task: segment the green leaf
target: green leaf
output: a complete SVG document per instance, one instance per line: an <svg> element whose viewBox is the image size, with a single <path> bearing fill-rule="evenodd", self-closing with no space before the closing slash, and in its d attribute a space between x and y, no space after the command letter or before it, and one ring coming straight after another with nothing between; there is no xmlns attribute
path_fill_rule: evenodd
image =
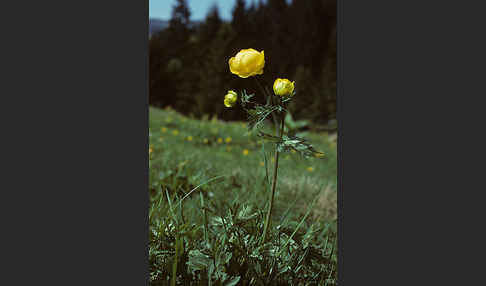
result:
<svg viewBox="0 0 486 286"><path fill-rule="evenodd" d="M235 276L237 277L234 277L228 280L228 282L224 285L227 286L232 286L236 285L239 281L240 280L240 276Z"/></svg>
<svg viewBox="0 0 486 286"><path fill-rule="evenodd" d="M255 127L259 127L262 122L273 112L279 109L279 106L273 106L268 104L266 105L256 105L254 109L252 109L246 110L248 114L248 127L249 129L253 129Z"/></svg>
<svg viewBox="0 0 486 286"><path fill-rule="evenodd" d="M207 255L198 250L192 250L190 251L189 251L187 264L192 273L193 273L198 270L203 270L207 269L211 264L212 266L212 259Z"/></svg>
<svg viewBox="0 0 486 286"><path fill-rule="evenodd" d="M312 145L307 142L304 138L302 138L295 136L290 136L284 135L281 141L277 143L277 150L280 152L287 152L293 149L294 150L300 153L302 156L307 157L311 157L317 155L323 155L325 154L314 149Z"/></svg>

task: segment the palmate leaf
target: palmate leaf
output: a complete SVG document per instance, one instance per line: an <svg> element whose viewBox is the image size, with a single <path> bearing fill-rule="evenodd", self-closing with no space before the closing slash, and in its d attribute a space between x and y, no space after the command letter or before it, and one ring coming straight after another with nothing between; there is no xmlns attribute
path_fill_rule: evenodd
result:
<svg viewBox="0 0 486 286"><path fill-rule="evenodd" d="M254 109L252 109L246 110L248 114L248 127L249 129L253 129L254 127L258 127L266 118L269 115L273 112L279 109L279 106L274 106L270 105L266 104L268 105L256 105Z"/></svg>
<svg viewBox="0 0 486 286"><path fill-rule="evenodd" d="M283 135L281 142L277 143L277 152L287 152L293 149L301 154L302 156L307 157L321 156L325 154L318 151L313 148L313 146L304 139L296 136L291 136Z"/></svg>
<svg viewBox="0 0 486 286"><path fill-rule="evenodd" d="M286 136L288 135L283 135L282 138L275 136L259 131L258 136L277 144L277 152L289 152L290 150L294 150L298 152L305 157L321 157L325 154L314 149L310 143L309 143L303 138L298 137L294 135Z"/></svg>
<svg viewBox="0 0 486 286"><path fill-rule="evenodd" d="M240 97L242 106L244 107L247 105L245 104L251 103L250 99L256 94L247 94L246 90L243 90Z"/></svg>

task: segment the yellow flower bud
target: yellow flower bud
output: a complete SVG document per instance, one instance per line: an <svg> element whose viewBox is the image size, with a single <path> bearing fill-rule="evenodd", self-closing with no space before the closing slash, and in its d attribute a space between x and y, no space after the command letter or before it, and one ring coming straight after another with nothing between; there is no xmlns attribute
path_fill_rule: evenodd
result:
<svg viewBox="0 0 486 286"><path fill-rule="evenodd" d="M251 49L243 49L238 52L236 56L229 59L229 66L231 73L235 74L242 78L249 78L247 77L263 74L263 70L265 62L264 55L264 51L259 52L255 50L250 48Z"/></svg>
<svg viewBox="0 0 486 286"><path fill-rule="evenodd" d="M287 96L291 95L294 90L294 83L296 82L291 82L287 79L283 79L277 78L274 83L273 88L275 94L279 96Z"/></svg>
<svg viewBox="0 0 486 286"><path fill-rule="evenodd" d="M246 149L243 150L243 155L247 156L249 153L250 152Z"/></svg>
<svg viewBox="0 0 486 286"><path fill-rule="evenodd" d="M227 107L232 107L236 104L237 100L237 93L232 90L229 90L227 94L225 96L224 101L224 105Z"/></svg>
<svg viewBox="0 0 486 286"><path fill-rule="evenodd" d="M314 171L314 168L313 167L309 167L308 166L307 171L312 172Z"/></svg>
<svg viewBox="0 0 486 286"><path fill-rule="evenodd" d="M231 137L227 137L225 140L226 143L230 143L232 140L232 138Z"/></svg>

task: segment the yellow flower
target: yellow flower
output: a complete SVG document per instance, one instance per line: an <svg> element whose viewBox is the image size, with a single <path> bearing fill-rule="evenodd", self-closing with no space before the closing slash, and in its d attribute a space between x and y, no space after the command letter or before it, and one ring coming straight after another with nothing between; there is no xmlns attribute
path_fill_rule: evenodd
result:
<svg viewBox="0 0 486 286"><path fill-rule="evenodd" d="M273 88L275 94L279 96L287 96L291 95L294 90L294 83L296 82L291 82L287 79L283 79L277 78L274 83Z"/></svg>
<svg viewBox="0 0 486 286"><path fill-rule="evenodd" d="M223 141L223 139L222 138L218 138L217 141L218 143L222 143Z"/></svg>
<svg viewBox="0 0 486 286"><path fill-rule="evenodd" d="M204 144L208 144L208 139L206 138L204 138L203 141Z"/></svg>
<svg viewBox="0 0 486 286"><path fill-rule="evenodd" d="M246 149L243 150L243 155L247 156L249 153L250 152Z"/></svg>
<svg viewBox="0 0 486 286"><path fill-rule="evenodd" d="M153 151L153 148L149 148L149 153L150 155Z"/></svg>
<svg viewBox="0 0 486 286"><path fill-rule="evenodd" d="M264 162L261 161L260 164L260 166L265 166Z"/></svg>
<svg viewBox="0 0 486 286"><path fill-rule="evenodd" d="M231 73L235 74L242 78L247 78L251 76L259 75L263 74L263 70L265 62L264 55L264 51L259 52L255 50L250 48L251 49L243 49L238 52L235 57L229 58L229 66Z"/></svg>
<svg viewBox="0 0 486 286"><path fill-rule="evenodd" d="M193 137L192 139L192 136L188 136L187 139L188 141L192 141Z"/></svg>
<svg viewBox="0 0 486 286"><path fill-rule="evenodd" d="M232 138L231 137L227 137L225 140L226 143L230 143L232 140Z"/></svg>
<svg viewBox="0 0 486 286"><path fill-rule="evenodd" d="M178 135L179 133L179 131L177 130L175 130L171 133L174 135Z"/></svg>
<svg viewBox="0 0 486 286"><path fill-rule="evenodd" d="M317 153L314 155L316 158L320 158L325 156L325 154L323 153Z"/></svg>
<svg viewBox="0 0 486 286"><path fill-rule="evenodd" d="M165 133L167 132L167 128L166 127L162 127L161 130L164 134Z"/></svg>
<svg viewBox="0 0 486 286"><path fill-rule="evenodd" d="M314 168L313 167L309 167L308 166L307 171L312 172L314 171Z"/></svg>
<svg viewBox="0 0 486 286"><path fill-rule="evenodd" d="M229 90L227 94L225 96L224 101L224 105L227 107L231 107L235 106L235 105L237 101L237 93L232 90Z"/></svg>

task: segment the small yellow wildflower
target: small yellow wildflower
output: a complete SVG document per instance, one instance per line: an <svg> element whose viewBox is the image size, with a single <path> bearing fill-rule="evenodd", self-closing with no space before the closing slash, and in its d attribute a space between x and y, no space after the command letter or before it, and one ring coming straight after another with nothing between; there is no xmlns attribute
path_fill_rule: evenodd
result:
<svg viewBox="0 0 486 286"><path fill-rule="evenodd" d="M246 149L243 150L243 155L247 156L249 153L250 152Z"/></svg>
<svg viewBox="0 0 486 286"><path fill-rule="evenodd" d="M275 94L279 96L287 96L291 95L294 90L294 83L296 82L291 82L287 79L283 79L277 78L274 83L273 88Z"/></svg>
<svg viewBox="0 0 486 286"><path fill-rule="evenodd" d="M188 136L187 139L188 141L192 141L193 140L192 136Z"/></svg>
<svg viewBox="0 0 486 286"><path fill-rule="evenodd" d="M262 160L260 163L260 166L265 166L264 162Z"/></svg>
<svg viewBox="0 0 486 286"><path fill-rule="evenodd" d="M264 51L259 52L254 49L243 49L238 52L235 57L230 58L228 62L231 73L235 74L242 78L247 78L251 76L259 75L263 74L263 70L265 63L264 55Z"/></svg>
<svg viewBox="0 0 486 286"><path fill-rule="evenodd" d="M273 158L272 156L271 161L274 162L275 160L274 156Z"/></svg>
<svg viewBox="0 0 486 286"><path fill-rule="evenodd" d="M235 106L237 101L237 93L232 90L229 90L227 94L225 95L224 100L224 104L227 108Z"/></svg>
<svg viewBox="0 0 486 286"><path fill-rule="evenodd" d="M167 132L167 128L166 127L162 127L161 129L162 133L166 133Z"/></svg>
<svg viewBox="0 0 486 286"><path fill-rule="evenodd" d="M153 151L153 148L149 148L149 153L150 155Z"/></svg>
<svg viewBox="0 0 486 286"><path fill-rule="evenodd" d="M204 144L208 144L208 142L209 142L207 138L204 138L203 141Z"/></svg>
<svg viewBox="0 0 486 286"><path fill-rule="evenodd" d="M217 141L217 142L221 144L222 142L223 144L223 139L222 138L218 138Z"/></svg>
<svg viewBox="0 0 486 286"><path fill-rule="evenodd" d="M323 153L317 153L314 155L316 158L320 158L325 156L325 154Z"/></svg>
<svg viewBox="0 0 486 286"><path fill-rule="evenodd" d="M312 172L314 171L314 168L313 167L309 167L308 166L307 171Z"/></svg>
<svg viewBox="0 0 486 286"><path fill-rule="evenodd" d="M226 143L230 143L232 140L232 138L231 137L227 137L225 140Z"/></svg>
<svg viewBox="0 0 486 286"><path fill-rule="evenodd" d="M173 130L172 134L176 136L180 133L179 132L178 130Z"/></svg>

